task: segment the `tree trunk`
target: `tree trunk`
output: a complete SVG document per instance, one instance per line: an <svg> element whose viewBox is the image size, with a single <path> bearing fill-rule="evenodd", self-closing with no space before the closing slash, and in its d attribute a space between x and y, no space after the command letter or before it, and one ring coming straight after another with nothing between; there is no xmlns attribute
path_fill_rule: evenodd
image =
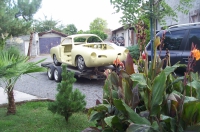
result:
<svg viewBox="0 0 200 132"><path fill-rule="evenodd" d="M66 116L65 117L66 122L68 122L68 118L70 117Z"/></svg>
<svg viewBox="0 0 200 132"><path fill-rule="evenodd" d="M30 37L28 50L27 56L30 58L31 54L32 43L33 37L33 32L31 32Z"/></svg>
<svg viewBox="0 0 200 132"><path fill-rule="evenodd" d="M16 113L16 107L15 103L14 94L13 87L15 86L11 85L10 85L7 90L9 91L7 91L8 99L8 104L7 111L7 115L14 114Z"/></svg>

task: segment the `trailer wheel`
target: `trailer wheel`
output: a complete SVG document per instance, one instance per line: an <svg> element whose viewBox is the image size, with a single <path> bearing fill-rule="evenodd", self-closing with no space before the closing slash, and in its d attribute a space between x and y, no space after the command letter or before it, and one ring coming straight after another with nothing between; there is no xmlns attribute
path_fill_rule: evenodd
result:
<svg viewBox="0 0 200 132"><path fill-rule="evenodd" d="M54 78L56 82L61 82L62 78L61 75L62 71L61 67L55 67L54 74Z"/></svg>
<svg viewBox="0 0 200 132"><path fill-rule="evenodd" d="M47 75L49 79L50 80L54 80L54 73L55 67L51 65L51 67L50 65L47 69Z"/></svg>
<svg viewBox="0 0 200 132"><path fill-rule="evenodd" d="M59 62L58 61L55 54L53 56L53 61L56 66L60 66L62 64Z"/></svg>

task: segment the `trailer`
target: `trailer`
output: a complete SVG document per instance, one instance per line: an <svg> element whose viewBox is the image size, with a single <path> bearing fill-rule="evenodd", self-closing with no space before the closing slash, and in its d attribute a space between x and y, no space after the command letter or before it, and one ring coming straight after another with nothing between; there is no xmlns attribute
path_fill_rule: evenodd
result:
<svg viewBox="0 0 200 132"><path fill-rule="evenodd" d="M87 69L87 70L82 72L80 71L75 67L71 66L67 66L67 71L75 72L74 73L74 75L78 77L86 78L91 79L98 79L96 80L102 79L106 79L106 75L105 77L104 72L106 69L111 69L115 68L113 66L103 67L93 68ZM55 80L56 82L60 82L62 79L61 75L62 71L62 66L55 66L53 62L45 62L40 64L42 65L40 66L47 68L47 75L50 80Z"/></svg>

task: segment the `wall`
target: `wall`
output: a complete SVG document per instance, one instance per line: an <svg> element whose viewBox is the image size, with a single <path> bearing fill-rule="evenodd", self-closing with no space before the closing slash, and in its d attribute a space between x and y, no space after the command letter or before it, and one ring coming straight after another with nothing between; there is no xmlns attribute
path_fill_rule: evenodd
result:
<svg viewBox="0 0 200 132"><path fill-rule="evenodd" d="M30 35L22 35L24 36L14 37L6 41L7 46L11 46L13 45L17 46L23 55L27 55L28 51L29 43L30 39ZM31 50L31 56L36 56L40 54L38 52L39 48L39 44L38 35L39 34L35 33L33 34L33 38Z"/></svg>
<svg viewBox="0 0 200 132"><path fill-rule="evenodd" d="M119 28L119 29L114 31L112 35L112 37L118 37L123 36L125 40L125 47L131 46L132 45L131 42L131 30L127 29ZM133 38L134 36L133 41L134 41L133 44L136 44L136 35L133 31L133 36L134 34Z"/></svg>
<svg viewBox="0 0 200 132"><path fill-rule="evenodd" d="M200 13L199 10L200 12L200 0L194 0L194 2L192 2L192 7L193 8L189 9L189 14L184 14L180 12L177 12L177 16L178 16L177 20L178 20L177 22L172 20L171 18L167 17L166 18L167 27L168 26L178 24L183 24L193 22L200 22L200 16L198 16L199 14L195 15L196 10L198 14L199 13ZM179 0L166 0L166 3L170 5L170 7L173 7L171 8L176 9L177 5L179 4ZM158 30L160 30L162 26L162 24L161 26L158 22L157 29ZM192 18L196 21L191 21L191 19ZM193 16L190 15L194 14L193 15Z"/></svg>

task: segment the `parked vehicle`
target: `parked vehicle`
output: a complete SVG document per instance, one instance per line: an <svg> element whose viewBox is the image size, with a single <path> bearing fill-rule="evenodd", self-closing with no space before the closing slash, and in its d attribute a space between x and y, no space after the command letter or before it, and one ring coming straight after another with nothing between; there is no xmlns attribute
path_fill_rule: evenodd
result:
<svg viewBox="0 0 200 132"><path fill-rule="evenodd" d="M118 46L125 46L125 42L124 44L125 40L124 37L120 36L121 37L113 37L111 41L113 43L117 45Z"/></svg>
<svg viewBox="0 0 200 132"><path fill-rule="evenodd" d="M169 50L170 54L170 60L172 65L180 61L181 64L187 64L188 62L188 58L191 54L191 49L192 43L195 44L197 49L200 49L200 22L196 23L192 23L177 25L170 27L166 31L164 42L164 48L163 46L160 56L161 54L161 58L164 58L166 54L166 48ZM147 53L148 51L148 55L149 61L151 58L151 47L150 42L149 42L146 47ZM195 66L194 67L194 72L199 72L200 74L200 61L197 61ZM186 69L187 68L178 68L178 72L183 74ZM162 30L157 33L158 34L156 35L161 37L164 31L165 30ZM157 51L159 55L160 50L157 50Z"/></svg>
<svg viewBox="0 0 200 132"><path fill-rule="evenodd" d="M53 59L54 64L57 66L61 65L61 63L64 63L71 66L76 67L77 67L79 71L83 71L87 69L88 68L93 68L101 66L105 66L112 65L114 60L118 57L120 61L124 61L126 58L129 51L124 47L114 46L110 44L105 43L100 37L94 34L77 34L75 35L71 35L63 39L63 40L60 45L51 48L50 51L51 56Z"/></svg>

